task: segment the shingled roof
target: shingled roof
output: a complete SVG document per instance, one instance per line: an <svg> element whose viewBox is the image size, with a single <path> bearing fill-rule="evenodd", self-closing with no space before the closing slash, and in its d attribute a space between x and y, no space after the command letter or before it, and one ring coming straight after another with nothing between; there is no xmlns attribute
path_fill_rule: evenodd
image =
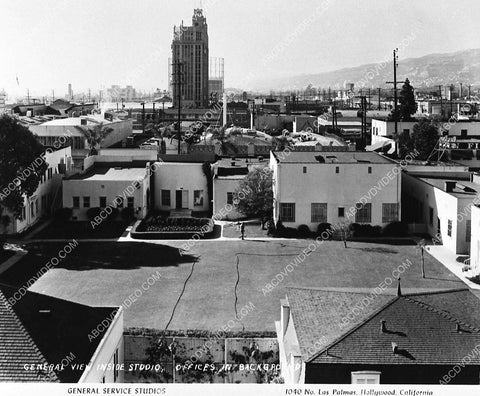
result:
<svg viewBox="0 0 480 396"><path fill-rule="evenodd" d="M25 295L12 306L8 303L8 299L16 292L16 288L0 284L0 381L28 382L33 381L66 382L73 383L78 381L83 373L83 370L73 369L73 365L87 365L91 360L103 336L89 339L90 332L97 327L102 320L115 317L118 308L100 307L92 307L28 291ZM72 361L62 370L26 370L23 366L34 364L36 368L41 365L60 365L68 362L68 357Z"/></svg>
<svg viewBox="0 0 480 396"><path fill-rule="evenodd" d="M403 293L399 296L386 293L372 297L371 291L347 290L343 291L323 289L302 289L288 288L287 295L303 359L309 363L350 364L456 364L468 355L471 359L470 364L480 365L480 354L473 349L480 344L480 300L467 289L432 291L417 293ZM342 325L345 317L350 318L348 324ZM353 307L357 307L353 316L352 312ZM362 300L369 304L360 304ZM385 324L382 332L382 320Z"/></svg>

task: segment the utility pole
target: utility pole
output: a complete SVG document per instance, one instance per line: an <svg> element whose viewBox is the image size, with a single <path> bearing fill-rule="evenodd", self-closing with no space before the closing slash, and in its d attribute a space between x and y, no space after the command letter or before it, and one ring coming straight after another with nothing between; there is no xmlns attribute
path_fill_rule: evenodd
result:
<svg viewBox="0 0 480 396"><path fill-rule="evenodd" d="M441 118L442 122L444 118L443 101L442 90L442 85L438 85L439 90L440 102L441 109L440 110Z"/></svg>
<svg viewBox="0 0 480 396"><path fill-rule="evenodd" d="M393 51L393 78L394 76L393 82L386 81L388 82L386 83L393 84L394 104L394 112L393 116L394 122L394 130L395 136L398 136L398 123L397 92L397 69L398 63L397 65L398 55L397 57L398 48L394 50Z"/></svg>
<svg viewBox="0 0 480 396"><path fill-rule="evenodd" d="M393 50L393 57L394 77L394 83L393 81L394 87L394 116L395 126L394 133L395 131L395 136L398 136L398 121L397 100L397 78L396 74L397 70L397 58L398 60L397 53L398 49Z"/></svg>
<svg viewBox="0 0 480 396"><path fill-rule="evenodd" d="M468 85L468 100L472 99L471 98L471 85Z"/></svg>
<svg viewBox="0 0 480 396"><path fill-rule="evenodd" d="M461 81L459 84L460 86L459 99L462 99L463 93L463 84Z"/></svg>
<svg viewBox="0 0 480 396"><path fill-rule="evenodd" d="M378 110L381 110L381 88L378 88Z"/></svg>
<svg viewBox="0 0 480 396"><path fill-rule="evenodd" d="M183 62L176 60L173 66L174 68L174 84L176 85L177 91L178 120L177 131L178 149L177 151L179 155L181 152L180 146L181 134L181 103L182 73Z"/></svg>
<svg viewBox="0 0 480 396"><path fill-rule="evenodd" d="M145 102L143 101L141 102L142 110L142 132L144 135L145 131ZM122 99L123 101L123 98Z"/></svg>

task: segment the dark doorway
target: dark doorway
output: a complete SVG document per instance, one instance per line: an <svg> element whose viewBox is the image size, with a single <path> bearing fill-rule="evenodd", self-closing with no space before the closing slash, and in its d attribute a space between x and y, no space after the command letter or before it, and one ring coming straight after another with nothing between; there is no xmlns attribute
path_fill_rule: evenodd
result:
<svg viewBox="0 0 480 396"><path fill-rule="evenodd" d="M182 207L182 190L176 190L176 209L181 209Z"/></svg>

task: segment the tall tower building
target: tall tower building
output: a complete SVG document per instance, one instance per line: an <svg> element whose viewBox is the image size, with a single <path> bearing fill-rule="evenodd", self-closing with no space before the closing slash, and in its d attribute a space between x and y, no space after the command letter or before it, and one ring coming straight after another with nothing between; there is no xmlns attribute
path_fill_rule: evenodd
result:
<svg viewBox="0 0 480 396"><path fill-rule="evenodd" d="M192 19L192 26L184 26L183 23L179 26L175 26L173 31L172 52L171 81L174 104L176 108L178 104L179 93L181 96L181 107L207 107L209 102L209 63L208 32L206 20L201 9L195 9Z"/></svg>

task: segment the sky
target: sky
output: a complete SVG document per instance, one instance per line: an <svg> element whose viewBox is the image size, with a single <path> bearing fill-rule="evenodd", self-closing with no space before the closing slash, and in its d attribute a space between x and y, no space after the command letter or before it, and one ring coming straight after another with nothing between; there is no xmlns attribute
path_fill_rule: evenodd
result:
<svg viewBox="0 0 480 396"><path fill-rule="evenodd" d="M177 0L173 1L157 0L0 0L0 85L10 97L25 96L28 88L31 96L51 95L54 89L56 97L66 95L68 82L72 84L74 92L87 92L89 88L95 93L112 85L130 85L148 92L157 88L167 89L168 59L171 55L171 44L174 25L190 25L194 8L203 8L208 22L210 56L225 58L225 86L246 89L254 88L255 80L314 73L384 61L399 46L399 60L434 53L444 53L480 47L479 21L480 4L479 0L421 0L392 1L388 0L241 0ZM417 32L412 40L412 31Z"/></svg>

